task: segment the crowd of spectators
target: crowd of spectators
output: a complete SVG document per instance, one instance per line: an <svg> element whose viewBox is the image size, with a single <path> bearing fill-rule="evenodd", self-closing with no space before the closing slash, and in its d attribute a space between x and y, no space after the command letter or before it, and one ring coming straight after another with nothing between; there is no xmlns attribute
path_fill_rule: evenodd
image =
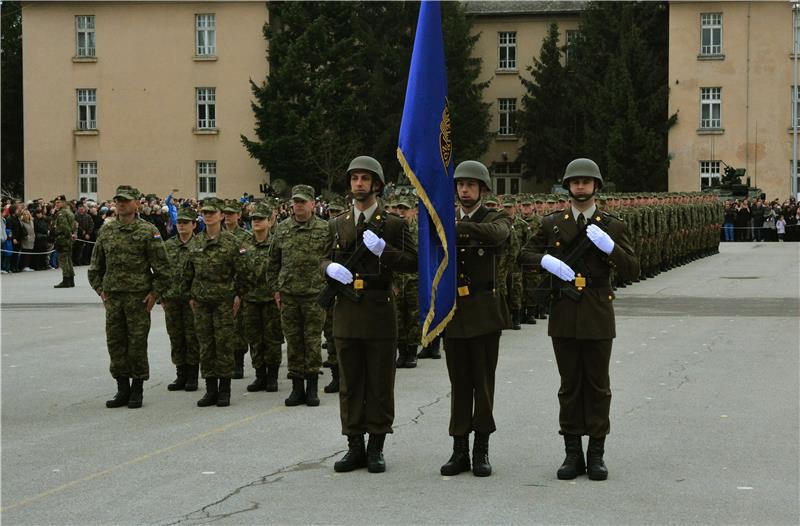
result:
<svg viewBox="0 0 800 526"><path fill-rule="evenodd" d="M745 242L752 241L800 241L800 211L794 198L781 202L777 199L767 202L763 195L752 202L748 199L727 200L724 204L723 241L730 241Z"/></svg>

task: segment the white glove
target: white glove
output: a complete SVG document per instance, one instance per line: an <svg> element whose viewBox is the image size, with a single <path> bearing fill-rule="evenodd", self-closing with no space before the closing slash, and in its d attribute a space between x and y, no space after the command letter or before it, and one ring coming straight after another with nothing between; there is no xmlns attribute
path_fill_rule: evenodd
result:
<svg viewBox="0 0 800 526"><path fill-rule="evenodd" d="M545 254L541 261L541 266L546 270L563 281L571 281L575 279L575 274L574 270L558 258Z"/></svg>
<svg viewBox="0 0 800 526"><path fill-rule="evenodd" d="M348 284L353 281L353 277L351 272L347 268L342 265L338 263L332 262L327 266L325 271L328 276L337 281L343 284Z"/></svg>
<svg viewBox="0 0 800 526"><path fill-rule="evenodd" d="M365 230L363 237L363 242L372 253L377 256L380 257L386 245L386 241L378 237L375 233L370 230Z"/></svg>
<svg viewBox="0 0 800 526"><path fill-rule="evenodd" d="M586 232L587 237L593 242L596 247L608 255L610 255L613 250L615 245L610 236L595 224L592 224L587 227Z"/></svg>

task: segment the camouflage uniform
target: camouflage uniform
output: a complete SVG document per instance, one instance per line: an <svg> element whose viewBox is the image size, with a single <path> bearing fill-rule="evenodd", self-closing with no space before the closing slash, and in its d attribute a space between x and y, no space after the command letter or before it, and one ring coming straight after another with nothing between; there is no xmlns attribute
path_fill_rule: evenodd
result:
<svg viewBox="0 0 800 526"><path fill-rule="evenodd" d="M232 234L223 230L213 239L208 238L207 229L194 238L189 248L189 254L183 269L182 294L188 295L194 303L194 315L195 327L200 347L200 361L202 377L208 379L231 379L234 374L234 344L237 340L234 333L233 303L238 291L236 268L240 255L240 244ZM214 209L219 210L221 206L218 199L211 198L204 201L201 211Z"/></svg>
<svg viewBox="0 0 800 526"><path fill-rule="evenodd" d="M411 368L416 367L417 357L417 348L420 344L421 334L419 305L418 272L412 273L395 273L393 288L397 291L396 298L396 305L398 332L398 341L397 345L399 356L396 363L396 367L403 368ZM418 221L406 221L411 237L417 241L419 228ZM412 209L414 205L408 196L402 196L398 201L397 206Z"/></svg>
<svg viewBox="0 0 800 526"><path fill-rule="evenodd" d="M55 248L58 252L57 259L59 266L62 271L62 283L74 281L74 271L72 262L73 236L76 232L76 225L74 216L68 204L64 204L57 214L55 220ZM60 196L60 200L65 200L64 196Z"/></svg>
<svg viewBox="0 0 800 526"><path fill-rule="evenodd" d="M234 319L234 334L232 342L235 362L235 369L234 378L238 379L243 377L243 372L244 356L248 350L248 343L245 337L244 316L236 316ZM237 224L235 228L228 230L226 225L222 227L236 238L241 248L248 246L252 243L253 237L253 233ZM241 214L242 208L241 203L235 200L226 200L224 204L221 208L223 213L237 213Z"/></svg>
<svg viewBox="0 0 800 526"><path fill-rule="evenodd" d="M323 327L325 312L316 302L317 295L325 287L325 280L319 269L319 263L329 239L328 223L313 214L307 222L301 223L290 217L280 223L270 246L267 273L268 289L279 291L281 300L281 322L287 346L288 378L295 380L308 379L313 376L316 380L321 364L321 335ZM297 185L293 190L292 195L313 200L313 189L304 185Z"/></svg>
<svg viewBox="0 0 800 526"><path fill-rule="evenodd" d="M135 407L141 407L141 383L149 378L149 366L147 352L147 340L150 328L150 314L144 301L147 295L151 294L157 299L167 289L170 272L167 254L159 232L151 223L137 217L131 222L125 225L118 220L105 224L98 236L88 272L89 285L100 295L105 295L106 327L107 346L110 358L110 373L118 382L117 405L107 403L107 407L120 407L127 394L131 395L129 407L134 407L134 395L138 395L138 403ZM130 200L139 198L137 189L127 186L119 186L115 198ZM135 379L130 390L126 389L128 378Z"/></svg>
<svg viewBox="0 0 800 526"><path fill-rule="evenodd" d="M236 317L243 319L246 338L250 348L252 365L256 372L256 382L247 387L249 391L260 390L261 383L267 389L267 378L272 379L274 389L268 387L269 391L277 390L277 374L282 360L281 349L283 338L280 321L280 313L274 299L275 290L269 288L266 277L267 261L271 236L262 241L257 241L254 236L252 241L245 246L243 257L239 258L237 272L240 277L244 294L242 298L242 316ZM252 218L267 218L272 216L272 209L268 204L259 203L252 215Z"/></svg>

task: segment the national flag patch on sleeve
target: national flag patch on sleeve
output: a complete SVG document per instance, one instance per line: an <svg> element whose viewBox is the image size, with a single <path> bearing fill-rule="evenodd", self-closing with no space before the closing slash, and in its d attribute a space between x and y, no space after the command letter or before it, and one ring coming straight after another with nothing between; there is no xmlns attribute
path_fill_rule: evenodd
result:
<svg viewBox="0 0 800 526"><path fill-rule="evenodd" d="M239 250L240 255L241 254L245 254L246 250L246 248L245 247L241 247Z"/></svg>
<svg viewBox="0 0 800 526"><path fill-rule="evenodd" d="M153 238L156 239L161 239L161 237L160 233L157 232L153 234Z"/></svg>

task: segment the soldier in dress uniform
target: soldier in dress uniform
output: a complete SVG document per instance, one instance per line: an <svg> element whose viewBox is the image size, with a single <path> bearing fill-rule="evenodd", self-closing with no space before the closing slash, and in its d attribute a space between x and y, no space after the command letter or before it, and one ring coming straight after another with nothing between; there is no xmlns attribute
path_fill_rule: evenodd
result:
<svg viewBox="0 0 800 526"><path fill-rule="evenodd" d="M615 330L613 299L609 274L613 267L624 279L638 275L639 266L628 237L626 225L619 219L597 208L594 197L604 183L597 164L588 159L580 158L571 162L566 168L561 185L570 192L570 206L546 216L540 229L525 247L522 257L525 263L540 266L557 280L552 297L548 334L551 338L561 380L558 394L560 409L560 432L564 437L566 457L557 473L558 479L572 479L587 471L591 480L606 480L608 472L603 459L605 438L610 429L609 412L611 397L609 374L609 363ZM581 435L590 435L585 461ZM579 245L582 252L574 252Z"/></svg>
<svg viewBox="0 0 800 526"><path fill-rule="evenodd" d="M404 220L380 210L376 195L380 194L385 183L382 167L376 159L368 156L359 156L352 160L347 171L355 206L329 223L331 244L322 266L325 275L339 284L352 287L353 294L338 293L334 308L333 329L339 361L340 385L340 405L342 432L348 439L348 452L333 466L336 472L346 472L365 467L374 473L386 471L383 449L386 434L391 433L394 415L395 351L398 339L395 300L392 288L393 272L414 272L417 268L417 249ZM349 261L362 244L362 254L357 261ZM369 445L365 448L364 433L369 433Z"/></svg>
<svg viewBox="0 0 800 526"><path fill-rule="evenodd" d="M125 407L140 408L143 402L143 382L149 379L149 365L147 353L147 341L151 322L150 313L155 303L167 288L171 276L167 254L160 234L157 228L137 215L140 194L137 189L123 184L117 188L114 198L117 219L103 226L98 236L88 272L89 283L103 301L105 307L107 346L110 357L110 371L117 383L117 394L105 403L107 408Z"/></svg>
<svg viewBox="0 0 800 526"><path fill-rule="evenodd" d="M245 248L251 244L253 239L253 233L243 228L240 224L242 209L242 204L235 199L225 200L222 210L224 217L224 227L226 231L231 233L238 241L240 245ZM237 316L234 320L234 324L235 332L232 344L234 348L234 379L242 379L244 375L244 356L248 350L248 344L245 337L244 320L244 316Z"/></svg>
<svg viewBox="0 0 800 526"><path fill-rule="evenodd" d="M196 225L196 213L191 207L181 207L177 214L177 235L167 240L165 246L170 262L170 268L172 272L170 287L165 291L161 299L161 304L164 311L166 327L170 341L172 362L176 367L176 380L167 386L168 390L173 391L183 390L195 392L198 388L199 358L199 346L194 325L194 317L188 297L181 293L182 272L189 254L189 246L194 237L194 229Z"/></svg>
<svg viewBox="0 0 800 526"><path fill-rule="evenodd" d="M306 185L295 185L292 189L292 205L293 215L280 223L270 244L267 277L268 288L276 291L274 296L281 313L281 324L287 343L288 378L292 380L292 392L285 402L286 406L318 406L320 402L318 394L318 380L322 363L321 354L321 335L323 330L325 311L317 304L317 297L326 284L324 278L318 270L320 261L325 255L330 240L327 222L314 214L315 200L313 187Z"/></svg>
<svg viewBox="0 0 800 526"><path fill-rule="evenodd" d="M489 476L492 472L488 454L489 437L496 429L493 413L495 378L501 332L510 326L511 321L498 267L500 261L507 249L512 232L511 217L503 210L490 210L482 204L481 196L489 190L491 183L488 169L478 161L464 161L457 166L454 173L459 209L457 213L457 293L455 314L447 326L444 339L445 355L451 387L451 413L449 433L453 438L453 455L440 471L443 476L451 476L472 469L474 476ZM469 434L475 431L471 464L469 453Z"/></svg>

